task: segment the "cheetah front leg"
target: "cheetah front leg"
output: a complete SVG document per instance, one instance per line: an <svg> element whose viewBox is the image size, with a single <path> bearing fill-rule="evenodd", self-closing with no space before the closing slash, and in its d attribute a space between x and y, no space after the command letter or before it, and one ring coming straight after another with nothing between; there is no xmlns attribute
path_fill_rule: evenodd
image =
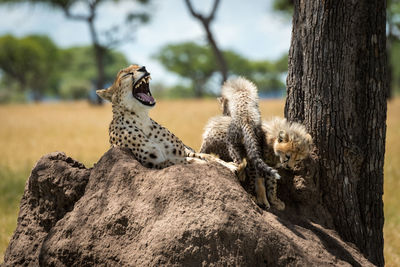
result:
<svg viewBox="0 0 400 267"><path fill-rule="evenodd" d="M193 152L192 150L186 149L185 148L185 153L188 158L195 158L206 161L207 162L215 162L227 168L239 178L245 175L245 170L247 163L248 162L244 159L240 162L239 163L231 162L226 162L220 159L216 156L211 154L199 153Z"/></svg>

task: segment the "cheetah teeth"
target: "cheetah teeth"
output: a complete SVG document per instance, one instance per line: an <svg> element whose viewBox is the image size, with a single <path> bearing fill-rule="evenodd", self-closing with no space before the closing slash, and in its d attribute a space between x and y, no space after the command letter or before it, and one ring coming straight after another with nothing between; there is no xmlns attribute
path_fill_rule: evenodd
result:
<svg viewBox="0 0 400 267"><path fill-rule="evenodd" d="M134 87L136 88L140 87L143 83L146 84L148 84L151 78L149 77L151 76L147 76L147 77L141 79L137 85Z"/></svg>

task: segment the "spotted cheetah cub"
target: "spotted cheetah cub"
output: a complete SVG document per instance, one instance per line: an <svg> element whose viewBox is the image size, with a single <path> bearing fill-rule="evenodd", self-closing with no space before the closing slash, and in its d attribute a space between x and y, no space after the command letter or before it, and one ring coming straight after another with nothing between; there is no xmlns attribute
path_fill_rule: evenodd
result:
<svg viewBox="0 0 400 267"><path fill-rule="evenodd" d="M265 138L263 132L261 122L261 117L258 105L258 94L256 86L251 82L241 77L236 79L230 80L225 83L222 88L222 96L220 100L223 108L223 114L227 116L225 121L227 124L224 141L229 156L225 159L229 159L238 164L245 158L248 160L248 172L255 181L257 195L264 196L263 199L258 199L259 204L263 204L266 208L270 207L265 194L264 177L266 179L267 185L272 184L276 184L276 179L279 179L280 177L276 170L267 165L263 159ZM219 151L213 151L209 150L207 143L203 143L201 151L208 151L221 156Z"/></svg>
<svg viewBox="0 0 400 267"><path fill-rule="evenodd" d="M196 153L188 147L178 138L167 129L160 125L149 117L148 112L156 104L155 100L151 94L149 87L150 75L145 68L137 65L132 65L119 72L114 83L108 89L98 90L96 92L99 96L106 100L111 101L112 105L113 118L109 127L109 140L112 146L116 146L129 148L140 163L147 167L161 169L172 165L181 163L213 161L218 163L228 168L235 173L239 171L237 164L227 163L211 155ZM244 168L243 163L240 168Z"/></svg>
<svg viewBox="0 0 400 267"><path fill-rule="evenodd" d="M310 134L308 134L304 126L298 123L293 122L289 122L285 119L277 117L269 121L262 121L262 127L264 138L264 160L270 165L276 167L281 167L289 169L294 169L296 165L309 156L312 145L312 139ZM231 122L232 118L228 116L217 116L210 119L206 126L203 135L203 141L201 147L200 152L205 153L213 153L217 155L222 159L226 161L232 160L228 151L227 136L228 128ZM279 210L283 210L285 206L283 202L276 195L277 185L276 180L270 180L267 184L267 189L265 189L264 181L257 177L255 182L259 189L255 191L257 196L256 200L258 204L268 207L266 196L273 206ZM248 171L248 176L255 175Z"/></svg>
<svg viewBox="0 0 400 267"><path fill-rule="evenodd" d="M311 136L305 129L304 125L294 122L289 122L285 119L276 117L268 121L263 122L262 127L265 134L267 147L265 149L265 158L269 164L287 169L294 169L296 165L309 156L311 152L313 141Z"/></svg>

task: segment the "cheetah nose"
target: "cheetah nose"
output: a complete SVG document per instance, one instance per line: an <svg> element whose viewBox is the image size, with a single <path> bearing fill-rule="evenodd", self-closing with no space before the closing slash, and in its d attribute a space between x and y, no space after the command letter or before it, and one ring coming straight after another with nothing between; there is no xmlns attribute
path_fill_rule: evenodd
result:
<svg viewBox="0 0 400 267"><path fill-rule="evenodd" d="M147 72L146 68L144 67L146 66L142 66L142 67L138 69L138 71L143 72Z"/></svg>

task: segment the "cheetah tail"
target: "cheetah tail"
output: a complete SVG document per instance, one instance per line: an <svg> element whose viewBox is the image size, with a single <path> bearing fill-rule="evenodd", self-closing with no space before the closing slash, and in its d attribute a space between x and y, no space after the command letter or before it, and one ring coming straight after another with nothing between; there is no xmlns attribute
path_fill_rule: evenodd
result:
<svg viewBox="0 0 400 267"><path fill-rule="evenodd" d="M255 166L256 170L259 175L264 177L271 176L276 179L280 179L278 172L274 169L266 164L262 158L261 149L259 145L257 136L256 136L253 128L250 125L246 124L242 126L244 146L246 150L248 159L251 164Z"/></svg>

